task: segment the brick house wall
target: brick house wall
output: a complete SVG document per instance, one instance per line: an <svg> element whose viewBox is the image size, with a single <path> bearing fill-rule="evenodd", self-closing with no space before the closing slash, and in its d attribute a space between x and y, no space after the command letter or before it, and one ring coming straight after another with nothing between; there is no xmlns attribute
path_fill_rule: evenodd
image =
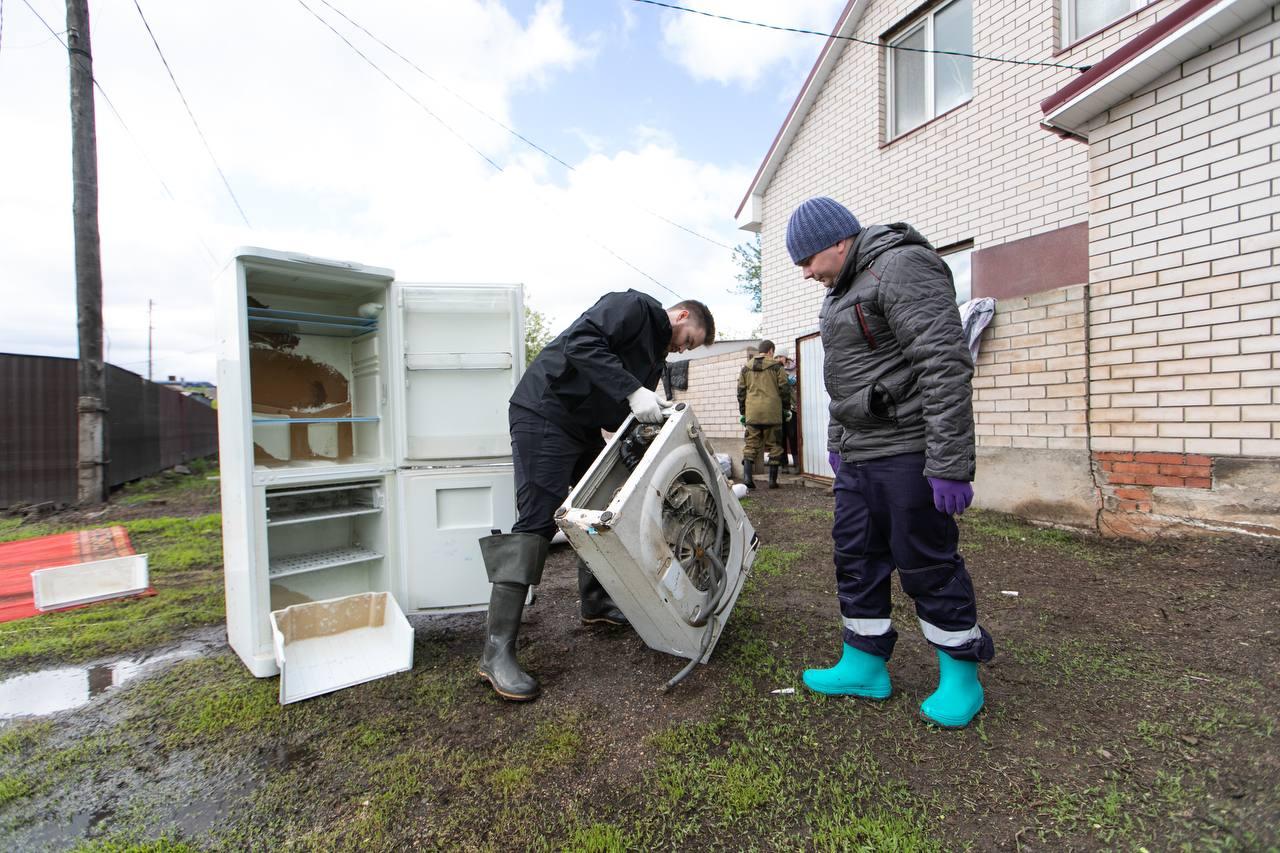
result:
<svg viewBox="0 0 1280 853"><path fill-rule="evenodd" d="M691 403L699 421L717 453L727 453L733 461L735 476L740 476L744 439L743 428L738 421L737 384L740 371L747 357L747 348L742 350L689 360L688 390L673 392L672 400Z"/></svg>
<svg viewBox="0 0 1280 853"><path fill-rule="evenodd" d="M815 194L832 195L867 223L909 221L938 247L972 241L973 294L1000 298L976 365L974 401L978 459L976 503L1034 519L1144 537L1168 528L1241 530L1280 536L1280 239L1280 134L1280 21L1274 6L1238 31L1213 43L1119 104L1113 95L1085 131L1049 132L1047 97L1112 73L1127 51L1166 36L1191 43L1182 26L1210 8L1207 0L1155 2L1059 53L1058 3L997 2L974 4L973 50L980 54L1102 66L1089 76L1067 69L974 62L972 99L901 137L885 141L885 51L843 42L816 65L814 90L806 87L744 202L739 221L762 235L763 333L784 346L814 331L824 288L803 280L785 251L785 223L797 203ZM876 41L923 10L916 2L850 2L846 35ZM1079 263L1056 264L1064 249Z"/></svg>
<svg viewBox="0 0 1280 853"><path fill-rule="evenodd" d="M803 278L785 250L785 225L794 206L812 195L830 195L848 206L863 224L908 221L939 248L972 239L975 250L1086 221L1089 210L1087 147L1041 129L1040 100L1079 73L1069 69L974 62L972 100L885 145L884 50L847 43L765 191L762 239L763 336L788 342L815 330L824 288ZM974 53L1082 65L1091 64L1167 12L1176 2L1156 2L1070 50L1054 55L1060 36L1055 3L998 0L973 4ZM852 35L872 41L920 8L917 0L873 1Z"/></svg>
<svg viewBox="0 0 1280 853"><path fill-rule="evenodd" d="M1097 118L1089 130L1090 196L1090 400L1092 443L1103 503L1102 524L1128 535L1187 523L1280 533L1280 413L1280 11L1273 8L1212 49L1188 61Z"/></svg>

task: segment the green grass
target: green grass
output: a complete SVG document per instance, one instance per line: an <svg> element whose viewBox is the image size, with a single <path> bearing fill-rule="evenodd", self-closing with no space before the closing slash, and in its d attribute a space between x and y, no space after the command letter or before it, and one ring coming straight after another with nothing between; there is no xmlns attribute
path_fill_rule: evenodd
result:
<svg viewBox="0 0 1280 853"><path fill-rule="evenodd" d="M216 624L226 619L223 594L220 515L212 514L194 518L160 518L123 522L137 553L148 553L148 569L155 596L101 602L88 607L47 614L0 625L0 666L16 666L54 657L61 663L76 663L163 645L192 628ZM22 538L42 534L24 525Z"/></svg>
<svg viewBox="0 0 1280 853"><path fill-rule="evenodd" d="M752 566L751 572L754 577L767 578L775 577L785 574L799 560L805 555L803 546L794 550L783 550L774 546L766 545L759 548Z"/></svg>
<svg viewBox="0 0 1280 853"><path fill-rule="evenodd" d="M1088 563L1107 562L1110 544L1082 533L1034 526L1015 517L995 512L974 509L965 513L959 520L963 532L966 536L965 547L978 551L985 540L1024 547L1049 549L1069 555Z"/></svg>
<svg viewBox="0 0 1280 853"><path fill-rule="evenodd" d="M189 660L177 664L160 676L144 681L132 690L131 702L146 716L163 720L162 739L171 748L188 747L213 743L240 735L252 735L258 739L282 731L286 711L278 702L278 681L274 679L258 679L249 674L238 659L229 654L214 658Z"/></svg>

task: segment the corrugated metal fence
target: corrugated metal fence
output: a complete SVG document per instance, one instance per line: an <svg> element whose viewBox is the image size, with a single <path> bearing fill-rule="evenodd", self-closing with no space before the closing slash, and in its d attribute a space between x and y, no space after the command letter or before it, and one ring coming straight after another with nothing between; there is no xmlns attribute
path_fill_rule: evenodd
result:
<svg viewBox="0 0 1280 853"><path fill-rule="evenodd" d="M75 502L77 489L77 364L75 359L0 353L0 507L48 501ZM115 486L217 451L216 412L211 406L112 365L106 367L108 486Z"/></svg>

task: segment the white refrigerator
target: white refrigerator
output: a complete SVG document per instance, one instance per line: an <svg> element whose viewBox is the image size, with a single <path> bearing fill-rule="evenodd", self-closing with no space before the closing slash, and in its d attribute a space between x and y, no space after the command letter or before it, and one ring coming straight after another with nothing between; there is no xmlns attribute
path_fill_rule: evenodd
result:
<svg viewBox="0 0 1280 853"><path fill-rule="evenodd" d="M516 515L506 404L524 368L522 286L397 283L392 270L250 247L239 251L218 286L218 401L228 642L255 676L275 675L281 658L281 625L307 625L306 619L283 617L284 608L349 597L344 610L366 608L371 593L403 623L402 613L439 613L486 609L490 590L477 539L494 530L510 531Z"/></svg>

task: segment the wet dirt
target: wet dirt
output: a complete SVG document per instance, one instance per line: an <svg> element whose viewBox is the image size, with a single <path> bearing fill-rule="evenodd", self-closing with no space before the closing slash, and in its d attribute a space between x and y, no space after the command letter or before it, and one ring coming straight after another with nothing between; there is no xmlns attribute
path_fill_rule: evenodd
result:
<svg viewBox="0 0 1280 853"><path fill-rule="evenodd" d="M566 816L586 816L621 828L647 824L661 752L653 738L683 724L719 731L708 755L719 757L778 719L795 731L770 744L793 774L815 777L840 756L868 755L900 799L872 800L875 809L920 803L937 850L1266 849L1280 842L1280 542L1240 537L1133 543L1045 533L998 516L965 516L962 543L978 595L981 620L995 638L998 657L982 671L988 707L965 731L944 732L922 725L915 711L938 677L932 651L919 636L909 602L895 589L895 621L902 635L891 665L895 694L884 703L812 698L797 681L801 668L833 664L840 646L829 538L831 495L825 487L791 480L780 490L752 492L749 514L774 563L770 572L761 563L712 660L668 694L661 690L683 661L651 650L626 628L584 627L577 617L575 560L568 546L553 547L536 604L527 610L518 645L521 662L542 681L543 696L527 705L498 701L473 671L485 633L483 614L414 618L414 671L286 707L272 708L275 680L253 680L222 645L207 654L225 694L206 699L215 706L266 702L255 722L209 737L173 741L174 712L136 706L131 688L107 691L76 710L53 714L46 743L22 755L30 762L107 737L126 739L128 750L103 753L97 768L0 807L0 844L13 849L65 849L84 839L179 837L220 848L488 849L566 844ZM748 812L729 823L692 805L668 818L683 833L649 836L653 847L694 849L809 848L814 830L803 799L762 823ZM508 767L559 728L571 728L581 747L568 761L536 760L533 784L494 795L494 756L508 756ZM774 669L745 668L741 662L764 649L779 662ZM374 822L383 803L398 797L393 820Z"/></svg>

